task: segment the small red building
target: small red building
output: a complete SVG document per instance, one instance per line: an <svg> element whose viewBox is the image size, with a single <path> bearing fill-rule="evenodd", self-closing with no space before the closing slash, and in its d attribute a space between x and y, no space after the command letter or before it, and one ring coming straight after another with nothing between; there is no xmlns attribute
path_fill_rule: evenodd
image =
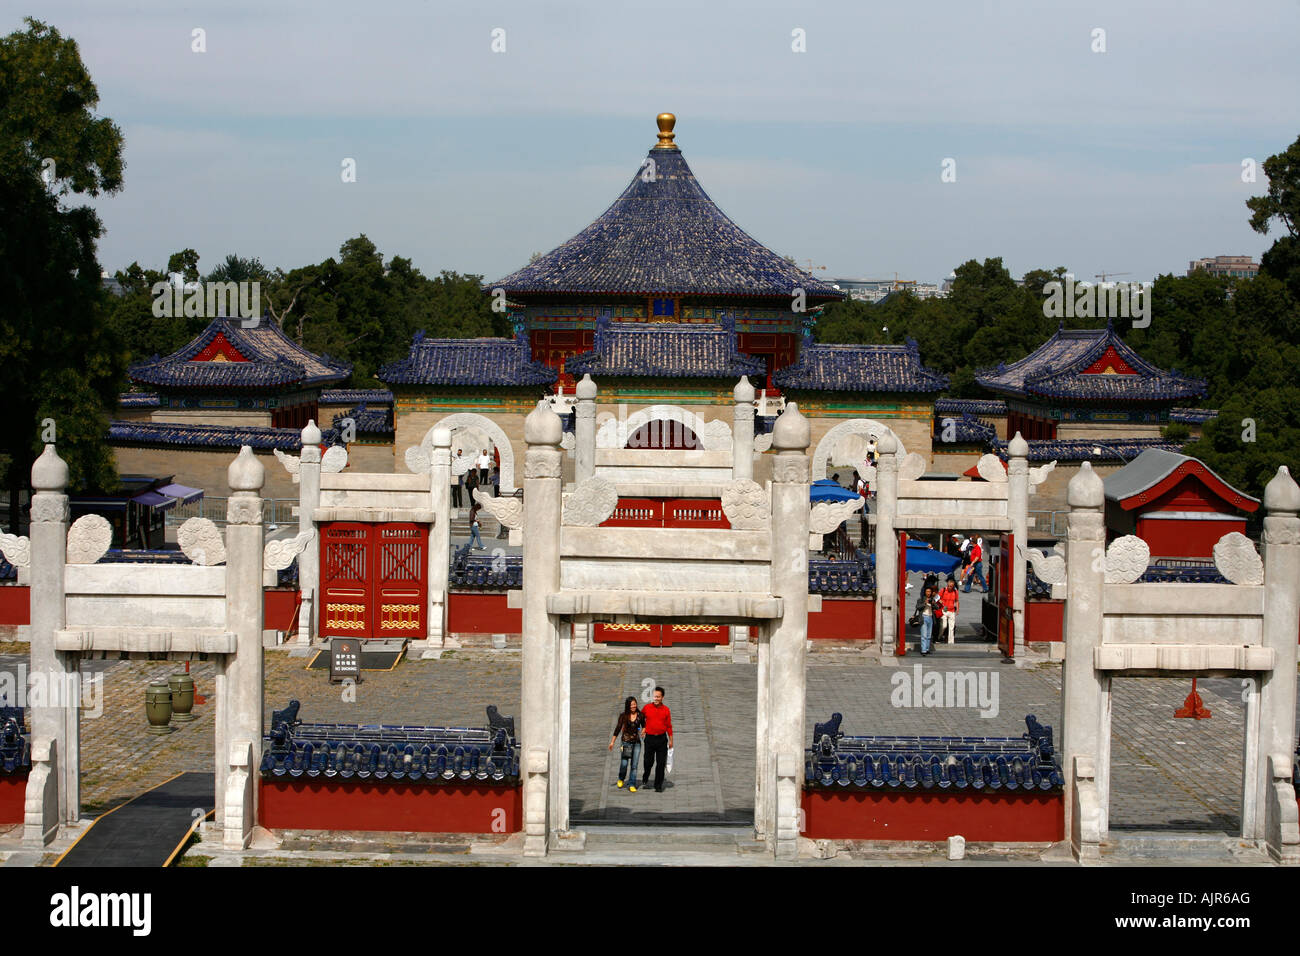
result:
<svg viewBox="0 0 1300 956"><path fill-rule="evenodd" d="M1260 501L1235 489L1199 460L1167 450L1147 449L1136 458L1104 479L1108 538L1129 534L1137 535L1148 544L1153 560L1164 558L1189 558L1212 559L1214 545L1224 535L1234 531L1245 533L1245 514L1256 512Z"/></svg>

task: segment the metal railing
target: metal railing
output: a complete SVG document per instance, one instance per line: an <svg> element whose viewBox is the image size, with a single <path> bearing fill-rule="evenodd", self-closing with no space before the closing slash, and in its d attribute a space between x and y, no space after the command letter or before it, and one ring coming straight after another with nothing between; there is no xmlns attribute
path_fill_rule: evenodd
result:
<svg viewBox="0 0 1300 956"><path fill-rule="evenodd" d="M1053 537L1064 538L1066 533L1068 511L1031 511L1027 513L1029 517L1034 519L1032 530L1037 533L1045 533Z"/></svg>
<svg viewBox="0 0 1300 956"><path fill-rule="evenodd" d="M225 527L228 497L206 496L196 501L187 503L179 503L165 514L166 528L178 527L191 517L206 517L220 527ZM297 524L298 518L292 511L298 507L298 499L263 499L263 525L275 524L281 526Z"/></svg>

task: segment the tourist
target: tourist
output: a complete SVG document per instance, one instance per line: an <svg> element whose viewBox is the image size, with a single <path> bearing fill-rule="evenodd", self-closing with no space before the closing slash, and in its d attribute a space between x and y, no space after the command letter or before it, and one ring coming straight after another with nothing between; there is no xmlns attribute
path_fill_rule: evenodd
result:
<svg viewBox="0 0 1300 956"><path fill-rule="evenodd" d="M485 494L488 486L489 471L492 461L487 449L483 449L480 454L477 460L478 477L479 485L484 488Z"/></svg>
<svg viewBox="0 0 1300 956"><path fill-rule="evenodd" d="M481 537L480 530L480 524L478 518L478 514L482 506L475 502L470 511L470 543L474 550L485 550Z"/></svg>
<svg viewBox="0 0 1300 956"><path fill-rule="evenodd" d="M479 485L478 470L473 467L473 463L470 462L464 475L464 481L466 492L466 499L468 506L472 509L477 505L473 494Z"/></svg>
<svg viewBox="0 0 1300 956"><path fill-rule="evenodd" d="M933 629L935 622L935 614L942 611L936 600L936 589L931 582L927 579L922 593L918 598L915 609L915 614L919 619L921 633L920 652L923 656L928 656L931 652Z"/></svg>
<svg viewBox="0 0 1300 956"><path fill-rule="evenodd" d="M975 539L970 549L970 559L969 570L966 577L964 592L970 594L972 579L978 580L982 593L987 593L988 587L983 570L983 556L982 537Z"/></svg>
<svg viewBox="0 0 1300 956"><path fill-rule="evenodd" d="M499 467L494 464L491 469L489 477L489 482L491 490L491 494L494 498L499 496L500 475Z"/></svg>
<svg viewBox="0 0 1300 956"><path fill-rule="evenodd" d="M956 615L959 609L959 596L954 577L950 574L946 580L946 587L939 592L939 601L942 608L942 622L940 635L947 631L947 640L949 644L955 643L955 627Z"/></svg>
<svg viewBox="0 0 1300 956"><path fill-rule="evenodd" d="M645 716L640 710L634 695L626 698L623 710L619 716L614 733L611 738L609 749L613 749L615 741L621 737L621 751L617 787L622 788L630 773L630 792L636 793L637 766L639 761L642 733L645 723Z"/></svg>
<svg viewBox="0 0 1300 956"><path fill-rule="evenodd" d="M644 707L645 725L645 759L641 784L643 788L648 785L652 768L655 772L654 786L656 792L662 792L666 767L673 741L673 733L670 709L663 704L665 693L663 687L655 687L653 694L653 702Z"/></svg>
<svg viewBox="0 0 1300 956"><path fill-rule="evenodd" d="M465 474L469 468L469 460L463 457L463 449L457 449L455 458L453 458L451 468L451 475L453 479L452 490L452 506L457 509L463 508L463 501Z"/></svg>

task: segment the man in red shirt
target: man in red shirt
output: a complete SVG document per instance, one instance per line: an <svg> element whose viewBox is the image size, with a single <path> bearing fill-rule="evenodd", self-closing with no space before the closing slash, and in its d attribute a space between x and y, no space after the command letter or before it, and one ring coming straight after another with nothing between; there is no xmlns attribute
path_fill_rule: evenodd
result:
<svg viewBox="0 0 1300 956"><path fill-rule="evenodd" d="M648 783L652 767L655 771L655 792L662 792L668 751L672 747L673 733L670 709L662 703L666 692L662 687L655 687L653 694L653 701L643 708L645 719L645 736L644 741L646 749L641 787L644 789Z"/></svg>

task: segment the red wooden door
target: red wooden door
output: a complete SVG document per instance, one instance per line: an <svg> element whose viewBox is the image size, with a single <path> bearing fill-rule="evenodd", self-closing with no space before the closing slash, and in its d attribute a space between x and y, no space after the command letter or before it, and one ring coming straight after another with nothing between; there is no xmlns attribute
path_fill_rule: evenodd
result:
<svg viewBox="0 0 1300 956"><path fill-rule="evenodd" d="M998 575L998 646L1008 659L1014 656L1013 580L1014 570L1014 534L1001 535Z"/></svg>
<svg viewBox="0 0 1300 956"><path fill-rule="evenodd" d="M321 528L321 600L319 627L321 635L366 638L399 637L422 638L426 631L427 577L426 572L428 527L411 523L370 524L332 521Z"/></svg>

